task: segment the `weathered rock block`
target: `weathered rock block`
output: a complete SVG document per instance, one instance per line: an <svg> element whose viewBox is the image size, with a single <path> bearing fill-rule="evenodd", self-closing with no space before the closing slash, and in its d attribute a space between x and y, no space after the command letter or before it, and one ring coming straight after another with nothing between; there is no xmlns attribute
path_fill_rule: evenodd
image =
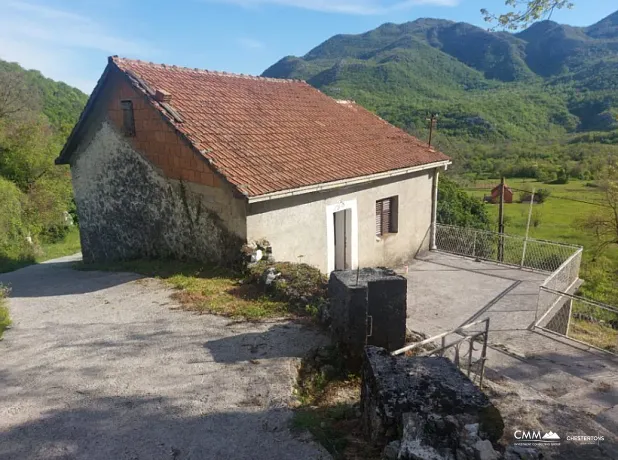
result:
<svg viewBox="0 0 618 460"><path fill-rule="evenodd" d="M378 444L384 444L400 438L402 432L400 459L415 458L432 458L437 454L444 458L473 458L482 454L488 459L491 454L484 443L477 445L478 441L485 440L495 443L503 434L504 424L499 412L484 393L475 385L447 358L433 357L393 357L386 350L371 346L366 346L362 375L361 403L364 427L371 440ZM403 455L404 447L408 454Z"/></svg>

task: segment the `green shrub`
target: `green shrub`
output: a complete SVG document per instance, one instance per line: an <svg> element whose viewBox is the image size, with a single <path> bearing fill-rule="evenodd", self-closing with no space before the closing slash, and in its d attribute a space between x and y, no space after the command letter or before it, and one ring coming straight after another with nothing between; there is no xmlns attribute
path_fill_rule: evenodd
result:
<svg viewBox="0 0 618 460"><path fill-rule="evenodd" d="M34 245L27 241L28 231L27 226L24 221L23 210L22 206L26 196L11 182L0 177L0 219L0 273L10 271L16 269L34 262Z"/></svg>
<svg viewBox="0 0 618 460"><path fill-rule="evenodd" d="M288 302L296 306L305 306L309 307L307 311L311 314L317 314L317 306L327 298L327 278L316 268L307 264L301 263L282 262L272 263L265 261L260 262L248 268L247 282L260 284L263 273L268 268L273 267L277 273L282 274L267 288L267 293L272 297L277 300Z"/></svg>
<svg viewBox="0 0 618 460"><path fill-rule="evenodd" d="M58 224L56 225L52 225L48 227L43 229L40 234L40 238L42 242L50 244L58 243L64 241L71 230L70 226L62 224Z"/></svg>
<svg viewBox="0 0 618 460"><path fill-rule="evenodd" d="M484 229L489 229L489 217L483 202L479 199L472 197L464 191L460 189L457 183L445 177L441 177L439 183L439 192L437 210L437 221L442 224L454 225L461 227L470 227Z"/></svg>
<svg viewBox="0 0 618 460"><path fill-rule="evenodd" d="M549 196L551 195L551 191L548 189L538 189L540 190L536 190L535 195L537 197L538 203L544 203Z"/></svg>
<svg viewBox="0 0 618 460"><path fill-rule="evenodd" d="M22 219L22 201L24 198L22 193L15 184L0 177L0 206L0 253L5 252L17 242L19 238L25 238L25 226Z"/></svg>
<svg viewBox="0 0 618 460"><path fill-rule="evenodd" d="M9 293L9 289L6 287L0 284L0 340L4 332L11 324L11 320L10 320L8 308L6 304L6 299Z"/></svg>

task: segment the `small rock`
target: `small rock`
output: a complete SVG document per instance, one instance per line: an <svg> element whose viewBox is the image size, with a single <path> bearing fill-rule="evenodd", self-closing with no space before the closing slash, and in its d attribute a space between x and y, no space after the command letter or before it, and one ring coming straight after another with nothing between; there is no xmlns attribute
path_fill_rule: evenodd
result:
<svg viewBox="0 0 618 460"><path fill-rule="evenodd" d="M398 456L398 460L445 460L445 458L441 455L432 447L422 445L419 440L411 440L407 441L402 441Z"/></svg>
<svg viewBox="0 0 618 460"><path fill-rule="evenodd" d="M480 440L474 445L476 460L498 460L499 454L494 450L492 445L489 440Z"/></svg>
<svg viewBox="0 0 618 460"><path fill-rule="evenodd" d="M316 359L328 360L330 357L331 352L325 347L321 347L317 349L316 354Z"/></svg>
<svg viewBox="0 0 618 460"><path fill-rule="evenodd" d="M281 273L277 273L274 267L268 267L263 273L261 279L262 284L263 284L267 286L271 286L274 282L276 280L281 276Z"/></svg>
<svg viewBox="0 0 618 460"><path fill-rule="evenodd" d="M327 379L331 379L338 375L339 372L335 366L329 364L325 364L321 369L323 374Z"/></svg>
<svg viewBox="0 0 618 460"><path fill-rule="evenodd" d="M382 455L382 459L385 460L397 460L401 444L401 442L397 440L398 441L393 441L388 444L387 445L384 450Z"/></svg>
<svg viewBox="0 0 618 460"><path fill-rule="evenodd" d="M532 448L520 446L509 446L506 450L504 456L504 460L538 460L542 458L539 452Z"/></svg>
<svg viewBox="0 0 618 460"><path fill-rule="evenodd" d="M263 259L263 254L262 250L258 249L257 249L251 254L251 258L250 262L252 263L256 263Z"/></svg>
<svg viewBox="0 0 618 460"><path fill-rule="evenodd" d="M477 423L473 424L468 424L464 426L465 433L467 438L477 438L479 433L479 425L480 424Z"/></svg>

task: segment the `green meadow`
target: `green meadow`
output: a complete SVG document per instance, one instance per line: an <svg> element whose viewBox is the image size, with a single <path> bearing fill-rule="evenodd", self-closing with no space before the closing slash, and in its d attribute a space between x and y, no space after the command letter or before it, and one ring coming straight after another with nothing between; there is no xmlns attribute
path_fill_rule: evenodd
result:
<svg viewBox="0 0 618 460"><path fill-rule="evenodd" d="M506 184L514 189L530 190L535 189L547 189L551 193L543 204L534 204L529 236L533 238L579 245L584 246L584 256L580 277L586 281L580 290L582 295L618 307L618 247L614 245L604 249L600 254L596 250L597 242L593 233L586 226L587 216L603 211L603 192L591 182L573 180L566 184L557 185L522 179L507 179ZM516 203L520 197L520 192L514 190L514 199L512 204L505 204L505 231L510 234L525 235L530 203ZM478 188L490 185L485 179L482 183L470 184L466 190L475 197L482 198L491 193L489 188ZM493 230L497 230L499 205L485 204L494 224ZM496 178L495 185L500 182Z"/></svg>

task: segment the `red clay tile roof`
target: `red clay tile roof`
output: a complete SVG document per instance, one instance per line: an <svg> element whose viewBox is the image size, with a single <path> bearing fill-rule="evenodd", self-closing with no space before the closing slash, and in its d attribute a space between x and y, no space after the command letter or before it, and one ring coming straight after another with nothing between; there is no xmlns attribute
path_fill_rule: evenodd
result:
<svg viewBox="0 0 618 460"><path fill-rule="evenodd" d="M447 156L430 148L424 143L393 126L358 105L348 102L339 102L327 96L303 81L285 80L237 75L149 63L115 57L110 60L121 70L137 76L153 90L163 90L172 95L170 104L180 115L182 123L172 122L212 164L232 184L248 196L258 196L272 192L346 179L448 160Z"/></svg>

